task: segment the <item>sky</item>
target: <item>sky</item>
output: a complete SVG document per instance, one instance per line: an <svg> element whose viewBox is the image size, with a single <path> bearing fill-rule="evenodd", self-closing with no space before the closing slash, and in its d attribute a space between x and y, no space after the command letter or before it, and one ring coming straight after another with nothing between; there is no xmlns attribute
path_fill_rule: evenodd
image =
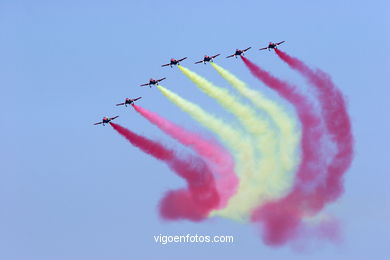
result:
<svg viewBox="0 0 390 260"><path fill-rule="evenodd" d="M388 1L337 0L317 1L302 0L290 1L119 1L84 1L0 0L0 114L1 118L0 173L0 259L172 259L261 259L386 259L390 235L390 169L388 161L390 142L389 103L390 92L388 74L390 62L389 51L390 42L389 25L390 5ZM157 210L158 201L166 190L183 186L183 182L164 165L135 149L109 127L92 126L104 116L120 115L116 121L138 133L169 143L170 139L129 108L114 107L126 97L142 96L140 105L185 126L207 135L211 134L170 103L155 89L138 87L150 78L167 77L164 86L217 114L229 117L215 102L200 92L175 68L160 68L172 58L190 57L183 64L220 85L227 85L209 66L192 64L206 54L227 56L237 48L253 47L246 56L269 71L294 83L303 84L303 80L278 59L274 53L256 51L269 41L287 41L281 47L284 51L328 72L346 97L352 122L356 154L352 165L346 174L344 196L324 211L340 219L343 227L343 240L337 244L318 241L303 253L290 246L270 247L262 243L257 230L252 225L215 217L199 224L187 221L169 222L160 220ZM153 236L161 234L189 234L234 235L234 244L155 244ZM252 86L261 86L250 74L240 60L219 58L217 63L228 69ZM269 91L269 95L278 100L277 96ZM176 142L173 146L181 148Z"/></svg>

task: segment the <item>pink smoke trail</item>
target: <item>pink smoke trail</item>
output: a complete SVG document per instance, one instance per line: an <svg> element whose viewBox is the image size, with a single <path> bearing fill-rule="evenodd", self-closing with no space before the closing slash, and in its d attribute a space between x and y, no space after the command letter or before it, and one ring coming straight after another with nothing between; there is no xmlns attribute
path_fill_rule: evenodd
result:
<svg viewBox="0 0 390 260"><path fill-rule="evenodd" d="M129 130L117 124L110 123L113 128L133 145L155 158L164 162L181 177L186 180L188 188L171 191L168 191L164 197L160 202L160 215L163 219L170 220L186 219L194 221L200 221L205 219L212 210L216 209L219 204L219 196L215 186L213 175L205 162L200 157L186 155L185 158L178 157L176 152L165 147L160 143L136 134Z"/></svg>
<svg viewBox="0 0 390 260"><path fill-rule="evenodd" d="M336 153L329 164L327 170L327 177L325 183L321 187L324 199L322 203L330 202L335 200L343 193L343 182L342 177L351 164L353 157L353 139L350 120L348 114L345 101L342 94L335 85L328 74L320 70L313 70L306 65L300 60L276 49L277 55L293 69L297 71L306 78L311 85L314 86L319 98L321 112L324 118L326 128L331 137L332 141L336 144Z"/></svg>
<svg viewBox="0 0 390 260"><path fill-rule="evenodd" d="M302 125L301 156L301 162L297 170L294 186L289 194L278 200L269 202L256 208L252 214L252 221L259 223L263 230L263 240L270 245L281 245L301 235L303 229L302 218L319 210L316 200L318 197L315 189L312 187L325 167L326 163L322 151L324 147L321 141L324 137L326 133L322 125L322 120L308 99L299 92L296 87L273 76L268 72L262 69L244 57L241 57L245 64L254 76L264 83L273 90L277 91L279 95L291 102L294 106Z"/></svg>
<svg viewBox="0 0 390 260"><path fill-rule="evenodd" d="M230 154L222 147L212 140L208 140L201 136L171 122L155 113L136 105L133 105L134 109L149 121L170 136L186 146L192 149L205 160L208 161L213 172L217 173L216 180L216 184L220 198L220 204L218 208L223 208L227 205L228 201L236 192L238 184L238 179L234 171L234 163Z"/></svg>

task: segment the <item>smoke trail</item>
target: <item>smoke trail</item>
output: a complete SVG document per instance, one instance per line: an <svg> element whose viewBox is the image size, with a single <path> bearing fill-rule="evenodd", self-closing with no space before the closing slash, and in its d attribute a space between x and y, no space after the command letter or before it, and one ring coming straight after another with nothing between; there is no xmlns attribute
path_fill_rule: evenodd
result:
<svg viewBox="0 0 390 260"><path fill-rule="evenodd" d="M251 135L254 140L255 148L259 151L261 156L258 160L256 172L251 178L246 181L242 181L239 189L236 195L232 198L229 206L221 211L224 214L230 215L235 214L239 214L246 217L249 213L259 202L278 196L287 189L288 185L279 165L276 148L277 144L276 136L268 121L264 119L260 116L250 107L241 103L235 96L231 94L229 90L218 87L197 74L182 66L178 66L181 71L200 89L205 93L214 99L237 118L243 126Z"/></svg>
<svg viewBox="0 0 390 260"><path fill-rule="evenodd" d="M281 160L286 172L293 170L297 163L296 151L300 137L300 133L297 128L293 119L291 119L285 110L275 102L264 96L261 92L250 89L245 83L228 71L215 63L211 63L212 67L226 80L242 95L253 103L257 108L266 112L270 117L280 131L279 151L281 154Z"/></svg>
<svg viewBox="0 0 390 260"><path fill-rule="evenodd" d="M155 158L164 162L181 177L185 179L187 183L188 189L181 189L167 192L163 199L160 202L160 213L161 217L168 220L187 219L194 221L200 221L206 218L211 210L217 208L219 201L219 197L217 192L212 174L204 161L198 157L188 155L181 159L174 151L167 148L158 142L154 141L142 136L138 135L127 129L117 124L110 123L113 128L133 145Z"/></svg>
<svg viewBox="0 0 390 260"><path fill-rule="evenodd" d="M173 123L153 112L147 110L137 105L133 105L134 109L153 124L160 128L163 131L184 145L192 149L205 160L209 162L209 165L213 172L218 173L216 177L216 184L220 198L220 204L218 208L223 208L227 205L228 201L236 192L238 184L238 179L234 171L234 163L229 152L219 145L213 140L208 140L199 135Z"/></svg>
<svg viewBox="0 0 390 260"><path fill-rule="evenodd" d="M214 132L222 143L225 144L232 153L236 162L236 173L238 173L240 177L240 187L242 182L247 182L248 179L252 177L255 167L255 155L250 141L247 136L241 133L236 129L219 118L216 117L205 111L200 107L186 100L169 90L160 85L157 87L163 95L185 112L205 127ZM242 209L226 214L218 211L216 214L234 219L241 220L245 217L240 214L244 211ZM229 206L233 198L229 201ZM242 205L244 209L247 206Z"/></svg>
<svg viewBox="0 0 390 260"><path fill-rule="evenodd" d="M271 88L278 92L282 96L293 104L300 120L302 125L302 138L301 145L302 159L297 171L294 187L292 191L286 196L279 200L272 201L256 209L252 215L252 221L262 224L263 230L263 238L266 243L272 245L280 245L299 236L302 229L302 217L310 215L317 209L315 203L316 195L316 188L312 186L317 182L316 177L322 175L325 164L325 159L321 153L323 146L322 141L325 135L321 119L308 99L297 91L296 87L278 79L262 69L244 57L241 57L245 64L254 76Z"/></svg>
<svg viewBox="0 0 390 260"><path fill-rule="evenodd" d="M319 192L318 196L322 197L318 202L318 208L322 208L324 203L336 200L340 196L343 191L342 177L351 164L353 157L353 138L351 129L351 125L343 95L337 88L332 81L329 75L320 70L314 71L298 59L290 56L276 48L276 54L293 69L296 70L305 77L311 85L315 87L319 99L321 112L324 118L326 128L332 139L336 145L336 152L328 166L327 171L327 179Z"/></svg>

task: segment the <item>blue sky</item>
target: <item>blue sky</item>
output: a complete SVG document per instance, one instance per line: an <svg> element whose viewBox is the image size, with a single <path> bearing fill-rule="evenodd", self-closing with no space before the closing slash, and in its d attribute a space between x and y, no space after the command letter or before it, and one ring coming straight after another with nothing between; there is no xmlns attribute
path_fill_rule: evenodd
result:
<svg viewBox="0 0 390 260"><path fill-rule="evenodd" d="M387 75L389 68L389 16L390 5L388 1L311 1L305 0L285 1L41 1L1 0L0 5L0 106L2 143L0 149L0 259L131 259L137 256L142 259L209 259L213 258L236 259L245 255L246 259L384 259L390 237L389 180L390 126L388 118L390 90ZM139 133L168 142L168 138L131 110L113 106L127 97L144 96L139 104L186 126L207 134L205 130L171 104L155 89L137 87L152 77L166 77L165 86L218 114L229 117L215 102L198 91L177 69L161 68L171 57L190 57L184 64L222 86L227 84L208 66L191 64L206 54L229 54L237 48L257 47L247 53L250 59L279 76L300 84L304 81L271 53L256 51L270 41L286 40L283 50L329 72L347 98L356 141L356 157L346 176L344 197L326 210L341 220L344 226L344 242L338 246L322 243L315 244L315 250L297 254L291 247L274 248L263 245L254 226L217 218L198 224L185 221L168 223L159 219L156 210L158 201L167 189L183 186L183 182L163 165L138 151L120 137L109 127L96 127L91 125L105 115L120 115L117 121ZM154 234L189 234L234 235L237 243L213 245L192 244L158 245L153 241ZM238 75L252 86L260 86L240 61L218 58L218 63ZM279 98L269 91L270 97Z"/></svg>

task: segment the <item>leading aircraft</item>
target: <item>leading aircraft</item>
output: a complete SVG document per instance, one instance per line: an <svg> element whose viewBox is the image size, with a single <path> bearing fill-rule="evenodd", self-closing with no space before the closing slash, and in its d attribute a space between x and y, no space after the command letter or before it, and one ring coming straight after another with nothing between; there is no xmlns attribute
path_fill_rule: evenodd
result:
<svg viewBox="0 0 390 260"><path fill-rule="evenodd" d="M102 121L97 123L94 123L94 125L104 124L102 125L104 126L106 124L110 123L110 121L111 121L119 117L120 116L116 116L114 117L109 118L107 117L103 117Z"/></svg>
<svg viewBox="0 0 390 260"><path fill-rule="evenodd" d="M167 78L165 78L166 77L156 80L152 78L149 80L149 83L142 84L139 86L147 86L151 87L153 85L158 85L159 82Z"/></svg>
<svg viewBox="0 0 390 260"><path fill-rule="evenodd" d="M270 52L270 49L277 49L277 46L285 42L286 41L282 41L277 43L269 42L269 43L267 47L261 48L258 50L264 50L268 49Z"/></svg>
<svg viewBox="0 0 390 260"><path fill-rule="evenodd" d="M245 55L244 54L244 52L249 51L247 50L251 49L251 47L249 47L243 50L237 49L236 49L235 53L226 57L227 58L233 57L233 56L237 58L237 56Z"/></svg>
<svg viewBox="0 0 390 260"><path fill-rule="evenodd" d="M173 58L171 58L170 63L162 65L161 65L162 67L169 66L172 68L173 65L179 65L180 62L188 58L186 57L183 58L178 60L177 60Z"/></svg>
<svg viewBox="0 0 390 260"><path fill-rule="evenodd" d="M202 61L205 65L207 61L208 62L213 62L213 59L219 56L221 54L216 54L218 55L210 56L205 55L203 59L203 60L196 62L194 63L197 64L202 63Z"/></svg>
<svg viewBox="0 0 390 260"><path fill-rule="evenodd" d="M136 101L142 98L143 97L139 97L134 99L126 98L124 103L121 103L115 105L118 106L125 105L127 108L127 105L131 105Z"/></svg>

